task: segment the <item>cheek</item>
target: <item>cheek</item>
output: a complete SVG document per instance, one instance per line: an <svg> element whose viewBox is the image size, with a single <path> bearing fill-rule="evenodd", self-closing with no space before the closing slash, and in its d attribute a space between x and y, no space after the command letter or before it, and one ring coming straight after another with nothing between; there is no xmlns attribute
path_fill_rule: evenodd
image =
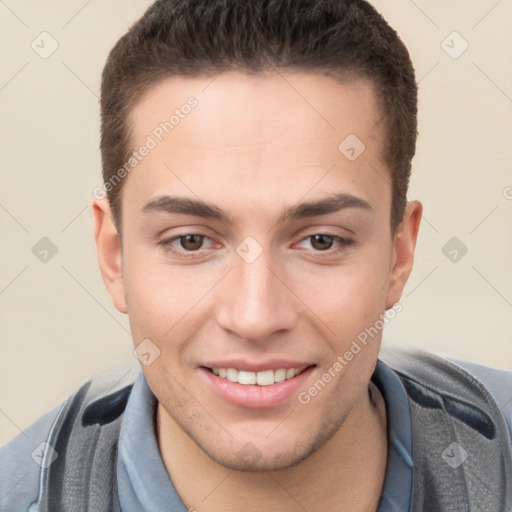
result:
<svg viewBox="0 0 512 512"><path fill-rule="evenodd" d="M178 348L178 341L188 339L197 325L194 319L206 316L210 302L205 299L218 280L218 269L201 268L192 265L176 268L166 262L165 257L152 251L145 251L141 249L127 250L124 261L125 285L128 313L134 341L138 343L141 339L150 338L164 350L169 349L171 340L173 347Z"/></svg>
<svg viewBox="0 0 512 512"><path fill-rule="evenodd" d="M321 321L329 327L337 339L347 341L348 338L356 337L360 332L374 323L385 309L387 292L388 274L388 268L386 259L374 256L379 253L368 251L367 255L363 253L345 264L337 268L328 268L310 274L304 273L296 277L295 284L299 296L307 298L306 305Z"/></svg>
<svg viewBox="0 0 512 512"><path fill-rule="evenodd" d="M124 256L123 267L125 290L129 318L135 344L146 338L153 340L161 340L168 330L172 327L173 319L180 311L185 301L182 293L175 293L180 287L180 283L173 280L168 268L153 261L151 255L141 250L133 249L127 246Z"/></svg>

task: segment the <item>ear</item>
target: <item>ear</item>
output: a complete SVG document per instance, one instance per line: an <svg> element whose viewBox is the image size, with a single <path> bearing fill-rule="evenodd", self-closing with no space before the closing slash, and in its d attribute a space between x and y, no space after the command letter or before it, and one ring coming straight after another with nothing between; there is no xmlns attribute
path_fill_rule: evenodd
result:
<svg viewBox="0 0 512 512"><path fill-rule="evenodd" d="M402 220L397 228L394 238L392 252L393 250L390 279L386 304L386 309L390 309L400 298L413 266L414 252L422 214L422 204L418 201L413 201L408 203Z"/></svg>
<svg viewBox="0 0 512 512"><path fill-rule="evenodd" d="M127 313L127 309L124 290L124 285L122 261L121 241L114 223L107 198L93 201L94 233L96 244L98 261L103 281L111 296L116 309L123 313Z"/></svg>

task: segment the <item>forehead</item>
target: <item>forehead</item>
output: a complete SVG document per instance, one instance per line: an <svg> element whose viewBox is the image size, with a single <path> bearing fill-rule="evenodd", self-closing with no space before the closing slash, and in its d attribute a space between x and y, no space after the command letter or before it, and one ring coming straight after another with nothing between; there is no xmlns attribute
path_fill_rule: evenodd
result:
<svg viewBox="0 0 512 512"><path fill-rule="evenodd" d="M190 97L196 98L200 107L194 110L194 118L200 118L193 128L197 135L196 142L200 139L210 139L213 146L216 138L211 128L227 128L235 122L237 130L230 132L223 130L224 142L239 142L248 135L266 144L276 142L276 131L286 126L286 132L280 134L292 136L304 131L305 124L324 134L337 132L338 137L346 133L371 131L366 136L375 137L380 127L380 115L373 86L368 80L348 75L337 79L321 74L279 71L249 75L241 72L229 71L218 75L189 78L179 76L163 79L147 89L132 109L130 119L133 129L134 141L152 131L155 125L169 119L173 112L185 104ZM210 137L201 137L206 130ZM187 126L184 122L178 131Z"/></svg>
<svg viewBox="0 0 512 512"><path fill-rule="evenodd" d="M373 87L368 81L358 78L336 79L318 74L282 72L252 75L236 72L226 72L219 75L189 78L181 77L167 78L149 88L133 108L130 116L132 149L137 150L151 140L152 148L129 176L128 184L147 196L180 191L201 196L210 194L214 183L217 188L236 186L240 194L251 189L251 197L255 198L260 193L268 198L296 200L309 188L323 193L337 187L334 192L358 193L369 199L382 195L382 188L389 195L389 180L377 179L378 174L386 175L383 159L382 121Z"/></svg>

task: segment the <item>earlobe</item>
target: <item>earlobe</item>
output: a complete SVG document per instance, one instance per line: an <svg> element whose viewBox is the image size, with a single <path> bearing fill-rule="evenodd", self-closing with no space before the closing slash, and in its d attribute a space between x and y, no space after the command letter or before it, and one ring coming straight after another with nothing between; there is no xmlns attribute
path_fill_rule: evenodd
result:
<svg viewBox="0 0 512 512"><path fill-rule="evenodd" d="M123 313L127 313L127 307L125 298L122 259L121 242L114 222L112 216L108 200L105 198L93 201L94 232L99 266L104 283L111 296L116 309Z"/></svg>
<svg viewBox="0 0 512 512"><path fill-rule="evenodd" d="M420 223L422 215L422 204L418 201L413 201L408 203L403 219L397 228L394 238L392 264L386 304L386 309L391 308L400 298L407 281L412 270L414 255Z"/></svg>

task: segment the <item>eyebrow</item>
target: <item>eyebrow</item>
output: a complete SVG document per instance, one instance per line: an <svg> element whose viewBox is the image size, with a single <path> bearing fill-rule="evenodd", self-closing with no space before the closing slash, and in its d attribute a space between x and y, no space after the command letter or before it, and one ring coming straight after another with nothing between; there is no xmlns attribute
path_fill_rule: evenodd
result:
<svg viewBox="0 0 512 512"><path fill-rule="evenodd" d="M369 211L373 210L372 205L366 201L353 195L344 193L339 193L317 201L301 203L285 209L280 221L296 220L324 215L345 209L354 208ZM173 214L186 214L199 217L218 220L229 223L230 219L228 215L216 206L198 199L184 198L176 196L166 196L158 197L149 201L142 209L143 213L159 212Z"/></svg>
<svg viewBox="0 0 512 512"><path fill-rule="evenodd" d="M220 209L214 205L199 200L174 196L160 196L150 201L144 206L142 211L146 213L155 212L160 212L174 214L185 214L220 220L226 222L229 220L227 215Z"/></svg>
<svg viewBox="0 0 512 512"><path fill-rule="evenodd" d="M321 200L297 204L290 208L286 209L283 215L283 220L295 220L329 214L345 209L354 208L370 211L374 209L371 204L360 198L350 194L340 193Z"/></svg>

